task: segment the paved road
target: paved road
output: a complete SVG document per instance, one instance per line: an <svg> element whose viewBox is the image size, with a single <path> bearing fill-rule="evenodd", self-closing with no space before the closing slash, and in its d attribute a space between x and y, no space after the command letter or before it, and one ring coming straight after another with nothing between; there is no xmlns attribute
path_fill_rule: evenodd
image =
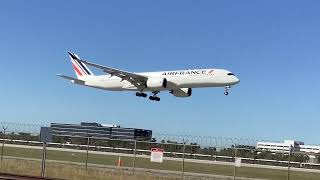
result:
<svg viewBox="0 0 320 180"><path fill-rule="evenodd" d="M234 166L233 162L213 161L207 160L189 159L185 159L185 162L200 163L206 164L223 165ZM242 163L241 166L246 167L259 168L270 169L283 170L287 170L288 168L289 167L277 166L268 165L252 164ZM119 153L108 152L94 151L89 151L89 154L107 155L114 156L133 157L133 154ZM86 150L79 150L73 149L61 148L47 147L48 150L63 151L63 152L86 153ZM17 145L13 144L5 144L6 147L26 148L33 149L42 149L42 147L38 146ZM314 169L296 168L290 167L290 171L310 172L319 173L320 173L320 170ZM177 161L181 161L184 159L180 158L164 157L164 160ZM141 158L150 158L150 156L148 155L136 155L136 157Z"/></svg>

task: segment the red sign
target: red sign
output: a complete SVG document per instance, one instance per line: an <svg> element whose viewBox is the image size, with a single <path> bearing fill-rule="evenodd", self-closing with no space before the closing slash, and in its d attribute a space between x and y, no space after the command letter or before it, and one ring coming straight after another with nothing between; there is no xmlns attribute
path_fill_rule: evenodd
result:
<svg viewBox="0 0 320 180"><path fill-rule="evenodd" d="M163 161L163 157L164 149L158 148L151 148L151 162L158 162L162 163Z"/></svg>

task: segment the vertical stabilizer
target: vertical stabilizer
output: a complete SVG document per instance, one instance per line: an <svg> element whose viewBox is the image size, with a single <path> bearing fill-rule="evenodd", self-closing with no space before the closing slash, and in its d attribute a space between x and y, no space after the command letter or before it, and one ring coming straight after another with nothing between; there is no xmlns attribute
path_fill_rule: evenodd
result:
<svg viewBox="0 0 320 180"><path fill-rule="evenodd" d="M94 75L87 66L83 63L78 60L80 59L77 55L70 52L68 52L70 58L72 63L73 68L76 74L78 79L80 79L87 76L94 76Z"/></svg>

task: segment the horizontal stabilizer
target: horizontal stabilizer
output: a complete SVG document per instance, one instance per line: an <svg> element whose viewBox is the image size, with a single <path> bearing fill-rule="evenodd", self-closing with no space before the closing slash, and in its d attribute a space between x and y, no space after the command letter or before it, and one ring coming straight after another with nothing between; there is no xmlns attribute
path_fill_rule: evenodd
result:
<svg viewBox="0 0 320 180"><path fill-rule="evenodd" d="M85 83L85 81L75 78L60 74L55 75L69 80L72 82L72 83L84 85Z"/></svg>

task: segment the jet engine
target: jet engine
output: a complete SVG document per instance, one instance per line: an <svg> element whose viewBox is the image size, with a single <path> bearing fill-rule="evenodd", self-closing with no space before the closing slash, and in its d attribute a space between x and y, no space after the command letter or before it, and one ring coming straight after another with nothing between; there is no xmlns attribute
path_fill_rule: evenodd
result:
<svg viewBox="0 0 320 180"><path fill-rule="evenodd" d="M166 88L167 86L167 79L165 78L159 78L151 77L153 78L148 78L147 82L146 83L147 87L150 88Z"/></svg>
<svg viewBox="0 0 320 180"><path fill-rule="evenodd" d="M169 92L172 93L174 96L179 97L190 97L192 94L192 89L190 88L182 88L178 89L175 89Z"/></svg>

